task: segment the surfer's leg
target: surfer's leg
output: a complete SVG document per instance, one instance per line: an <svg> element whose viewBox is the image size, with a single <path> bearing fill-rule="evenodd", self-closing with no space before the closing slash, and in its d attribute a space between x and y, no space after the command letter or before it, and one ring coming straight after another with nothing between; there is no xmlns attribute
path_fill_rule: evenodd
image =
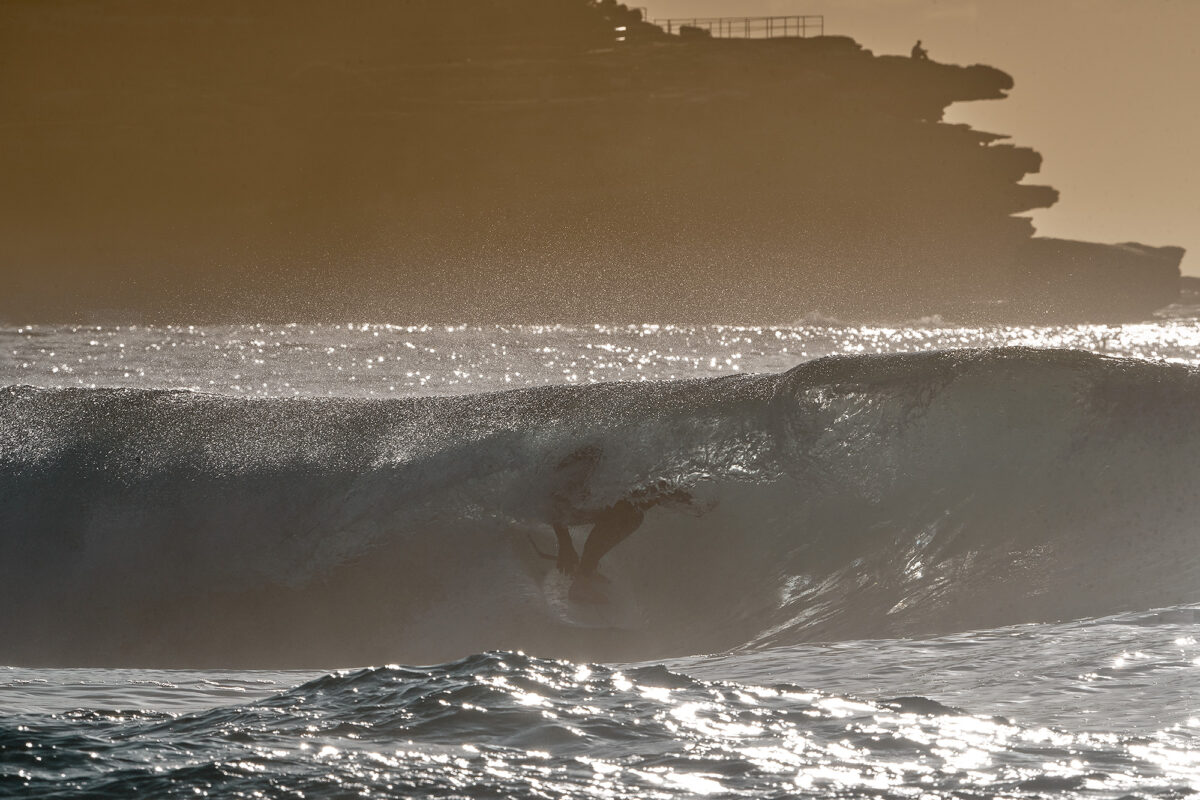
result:
<svg viewBox="0 0 1200 800"><path fill-rule="evenodd" d="M579 563L579 557L574 547L568 527L556 522L553 526L558 541L558 551L556 566L559 571L569 575L575 572Z"/></svg>
<svg viewBox="0 0 1200 800"><path fill-rule="evenodd" d="M644 513L630 502L621 501L601 514L585 542L583 553L578 565L577 573L582 576L590 576L594 575L603 556L637 529L643 521Z"/></svg>

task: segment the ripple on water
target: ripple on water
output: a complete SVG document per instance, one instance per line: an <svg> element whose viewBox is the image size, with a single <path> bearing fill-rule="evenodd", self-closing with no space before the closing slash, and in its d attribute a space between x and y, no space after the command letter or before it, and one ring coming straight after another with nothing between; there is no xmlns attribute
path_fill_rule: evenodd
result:
<svg viewBox="0 0 1200 800"><path fill-rule="evenodd" d="M1077 349L1114 356L1200 365L1200 321L1185 317L1137 324L1036 327L985 327L800 325L785 327L647 325L605 326L407 326L375 324L192 326L31 326L0 330L0 383L51 386L178 388L242 395L277 396L313 395L378 396L466 393L544 384L668 379L783 370L801 362L832 354L894 353L962 348L1012 346Z"/></svg>
<svg viewBox="0 0 1200 800"><path fill-rule="evenodd" d="M487 653L436 667L367 669L326 675L257 702L154 717L116 715L28 714L6 719L0 732L0 790L19 789L30 796L91 797L116 790L140 796L191 796L199 792L234 797L334 796L406 793L416 796L560 796L637 797L742 796L1031 797L1050 792L1096 795L1183 793L1200 788L1200 756L1186 732L1172 730L1136 737L1023 725L1000 717L978 716L914 696L875 703L781 684L771 686L695 679L662 667L620 668L537 659L514 653Z"/></svg>

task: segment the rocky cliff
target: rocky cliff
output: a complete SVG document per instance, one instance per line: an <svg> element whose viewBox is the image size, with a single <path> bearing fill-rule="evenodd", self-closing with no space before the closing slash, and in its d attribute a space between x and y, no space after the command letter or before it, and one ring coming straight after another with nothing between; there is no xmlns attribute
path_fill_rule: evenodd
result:
<svg viewBox="0 0 1200 800"><path fill-rule="evenodd" d="M584 0L239 1L231 0L9 0L0 14L0 269L11 289L0 296L0 318L90 318L99 308L146 320L278 318L498 321L790 321L812 311L849 318L896 319L934 314L964 321L1134 319L1174 300L1181 250L1039 240L1021 213L1056 202L1056 190L1024 182L1041 167L1037 152L941 119L953 102L1004 98L1014 82L1000 70L873 55L848 38L733 40L667 36L616 3Z"/></svg>

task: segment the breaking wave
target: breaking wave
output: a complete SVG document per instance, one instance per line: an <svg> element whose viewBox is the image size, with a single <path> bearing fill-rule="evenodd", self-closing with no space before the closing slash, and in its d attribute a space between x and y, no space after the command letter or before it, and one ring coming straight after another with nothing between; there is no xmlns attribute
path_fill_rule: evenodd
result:
<svg viewBox="0 0 1200 800"><path fill-rule="evenodd" d="M922 634L1104 614L1200 601L1200 561L1194 558L1200 502L1200 374L1181 367L1057 351L999 349L821 359L780 374L669 382L546 387L468 396L389 400L313 399L254 400L169 391L10 387L0 391L0 657L11 664L293 666L438 661L488 649L523 649L577 659L627 660L812 641ZM599 509L657 481L689 489L707 512L696 516L659 508L601 564L621 601L586 626L560 611L544 588L548 568L528 541L554 542L545 522L560 463L584 445L599 452L585 501Z"/></svg>

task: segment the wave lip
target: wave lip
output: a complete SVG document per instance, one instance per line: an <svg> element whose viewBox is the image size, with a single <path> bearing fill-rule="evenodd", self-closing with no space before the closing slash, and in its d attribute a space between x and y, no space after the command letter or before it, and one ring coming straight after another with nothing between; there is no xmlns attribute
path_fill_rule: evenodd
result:
<svg viewBox="0 0 1200 800"><path fill-rule="evenodd" d="M1200 570L1194 559L1200 503L1200 374L1187 368L1056 351L1002 349L821 359L783 373L657 383L546 387L480 395L396 400L258 400L142 390L0 390L0 601L15 612L0 620L0 658L14 663L296 667L348 662L435 661L467 652L515 647L582 660L636 660L810 641L920 635L1200 602ZM687 488L705 501L699 518L654 508L641 528L603 561L630 613L587 629L558 613L543 587L547 568L528 541L552 542L546 523L562 460L585 445L601 453L582 502L598 509L659 480Z"/></svg>

